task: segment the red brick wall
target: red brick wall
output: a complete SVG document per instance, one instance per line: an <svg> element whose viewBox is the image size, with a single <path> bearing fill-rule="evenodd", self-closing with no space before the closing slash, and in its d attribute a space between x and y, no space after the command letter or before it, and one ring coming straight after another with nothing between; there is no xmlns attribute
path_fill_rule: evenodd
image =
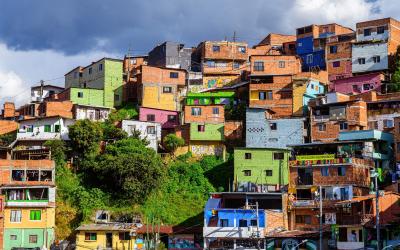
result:
<svg viewBox="0 0 400 250"><path fill-rule="evenodd" d="M227 121L225 122L224 131L225 139L230 140L242 140L243 138L243 122L241 121Z"/></svg>
<svg viewBox="0 0 400 250"><path fill-rule="evenodd" d="M292 75L301 72L301 63L300 59L296 56L276 55L255 55L250 57L251 71L251 75ZM264 71L254 71L254 62L261 61L264 63ZM284 62L284 67L280 67L280 62Z"/></svg>
<svg viewBox="0 0 400 250"><path fill-rule="evenodd" d="M225 121L224 112L224 106L222 105L200 105L196 106L185 106L184 109L184 122L186 123L199 122L209 122L214 123L212 122L220 123ZM201 115L199 116L193 116L191 110L192 112L192 108L201 108ZM213 110L214 108L218 108L219 110L219 114L217 115L213 114Z"/></svg>
<svg viewBox="0 0 400 250"><path fill-rule="evenodd" d="M11 118L15 116L15 107L14 103L9 102L5 102L3 106L4 107L3 112L3 117L6 118Z"/></svg>
<svg viewBox="0 0 400 250"><path fill-rule="evenodd" d="M201 57L203 59L218 59L225 60L223 59L240 60L247 60L248 58L248 51L247 47L248 47L247 43L236 42L220 41L208 41L201 43L197 49L198 50L199 48L202 54ZM246 52L244 53L239 52L238 47L238 46L242 46L246 47ZM220 51L218 52L214 52L213 49L213 45L219 45L220 47Z"/></svg>
<svg viewBox="0 0 400 250"><path fill-rule="evenodd" d="M184 70L178 70L161 68L144 65L142 65L141 68L141 73L139 79L140 83L164 83L181 85L185 85L186 73ZM178 78L170 78L170 72L174 72L178 73Z"/></svg>
<svg viewBox="0 0 400 250"><path fill-rule="evenodd" d="M63 101L59 102L46 102L41 104L43 108L41 110L45 111L39 115L43 116L47 116L45 117L54 116L61 116L69 118L73 118L73 103L69 101Z"/></svg>
<svg viewBox="0 0 400 250"><path fill-rule="evenodd" d="M17 123L13 121L4 120L0 120L0 135L6 134L17 130L18 128L18 123Z"/></svg>

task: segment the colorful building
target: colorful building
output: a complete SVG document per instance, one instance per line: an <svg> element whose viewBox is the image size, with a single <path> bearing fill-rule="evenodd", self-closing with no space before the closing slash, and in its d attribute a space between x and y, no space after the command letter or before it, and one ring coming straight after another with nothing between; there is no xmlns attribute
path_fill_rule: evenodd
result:
<svg viewBox="0 0 400 250"><path fill-rule="evenodd" d="M164 129L172 129L176 127L177 126L179 126L180 122L179 112L178 111L174 111L159 109L140 107L139 110L139 120L141 121L156 122L161 124L163 130Z"/></svg>
<svg viewBox="0 0 400 250"><path fill-rule="evenodd" d="M235 148L234 153L234 175L235 191L244 192L259 192L263 193L268 192L280 192L284 186L288 184L288 150L272 148Z"/></svg>
<svg viewBox="0 0 400 250"><path fill-rule="evenodd" d="M231 91L223 91L225 92L219 91L221 92L214 92L192 93L188 93L186 97L186 105L220 105L220 104L229 106L233 106L235 97L235 92Z"/></svg>
<svg viewBox="0 0 400 250"><path fill-rule="evenodd" d="M384 79L384 75L380 73L371 73L365 74L357 75L350 77L332 80L330 86L331 91L350 95L364 93L373 90L381 92L381 87Z"/></svg>
<svg viewBox="0 0 400 250"><path fill-rule="evenodd" d="M327 69L329 76L329 82L330 81L346 78L352 76L352 44L355 40L356 34L354 32L347 34L335 35L327 38L326 43L326 57Z"/></svg>
<svg viewBox="0 0 400 250"><path fill-rule="evenodd" d="M148 57L147 55L134 55L136 56L129 55L125 55L123 62L124 82L123 101L128 102L138 103L140 95L139 96L140 86L137 75L140 74L140 67L143 65L147 65Z"/></svg>
<svg viewBox="0 0 400 250"><path fill-rule="evenodd" d="M199 123L191 122L190 125L190 130L189 135L190 133L189 151L195 156L214 155L225 158L225 151L226 151L224 143L223 144L224 138L224 123L202 123L204 122Z"/></svg>
<svg viewBox="0 0 400 250"><path fill-rule="evenodd" d="M153 148L156 152L158 151L158 147L161 141L161 124L156 122L148 122L133 120L123 120L122 123L122 129L130 136L134 135L136 132L140 132L140 138L148 141L149 143L148 147Z"/></svg>

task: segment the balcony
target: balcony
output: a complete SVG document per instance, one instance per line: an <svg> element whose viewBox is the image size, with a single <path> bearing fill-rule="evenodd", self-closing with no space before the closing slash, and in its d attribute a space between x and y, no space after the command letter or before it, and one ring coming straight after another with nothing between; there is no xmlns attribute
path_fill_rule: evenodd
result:
<svg viewBox="0 0 400 250"><path fill-rule="evenodd" d="M377 140L386 141L390 143L393 143L393 134L376 130L359 130L357 131L352 131L340 132L339 135L339 141L347 141L362 140L360 141L367 140Z"/></svg>
<svg viewBox="0 0 400 250"><path fill-rule="evenodd" d="M342 242L338 241L337 244L337 249L353 250L364 249L364 242Z"/></svg>
<svg viewBox="0 0 400 250"><path fill-rule="evenodd" d="M67 133L45 132L29 132L21 130L17 133L17 139L20 140L52 140L56 139L69 140L68 135Z"/></svg>
<svg viewBox="0 0 400 250"><path fill-rule="evenodd" d="M337 214L336 218L338 226L339 225L363 225L367 223L372 220L373 220L374 216L373 214L355 215L347 215Z"/></svg>
<svg viewBox="0 0 400 250"><path fill-rule="evenodd" d="M8 207L47 207L49 204L49 200L45 199L47 200L7 200L4 204Z"/></svg>
<svg viewBox="0 0 400 250"><path fill-rule="evenodd" d="M212 238L264 238L264 229L263 227L259 227L258 232L256 227L204 227L203 230L203 237Z"/></svg>
<svg viewBox="0 0 400 250"><path fill-rule="evenodd" d="M372 160L368 159L361 159L353 157L339 157L334 155L336 154L326 154L322 155L300 155L296 156L296 160L292 160L288 162L290 167L303 166L322 166L343 165L359 165L374 166L374 164Z"/></svg>

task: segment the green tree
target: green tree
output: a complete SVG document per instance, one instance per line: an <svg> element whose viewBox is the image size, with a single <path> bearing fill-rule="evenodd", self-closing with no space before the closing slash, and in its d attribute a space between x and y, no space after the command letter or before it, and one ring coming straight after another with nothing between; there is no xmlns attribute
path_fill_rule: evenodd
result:
<svg viewBox="0 0 400 250"><path fill-rule="evenodd" d="M184 146L185 142L183 138L179 137L174 134L168 134L164 139L164 145L167 150L172 153L176 153L175 152L178 147Z"/></svg>
<svg viewBox="0 0 400 250"><path fill-rule="evenodd" d="M69 126L69 136L71 141L71 145L73 150L76 155L80 157L80 159L87 159L92 157L99 153L100 147L100 142L103 137L103 132L101 127L99 123L95 122L86 119L84 120L79 120L73 125Z"/></svg>
<svg viewBox="0 0 400 250"><path fill-rule="evenodd" d="M60 166L64 166L66 161L66 153L65 155L66 150L66 146L64 141L62 140L49 140L48 142L47 140L44 144L45 147L49 147L51 151L51 159L55 161L57 167Z"/></svg>
<svg viewBox="0 0 400 250"><path fill-rule="evenodd" d="M128 137L127 133L125 131L120 128L116 127L115 124L114 124L109 121L105 121L107 122L101 123L101 125L103 132L103 140L120 140Z"/></svg>
<svg viewBox="0 0 400 250"><path fill-rule="evenodd" d="M393 92L400 91L400 45L399 47L398 45L397 50L393 58L394 65L392 70L393 72L393 74L391 80L391 84L389 84L387 89L389 93L390 92Z"/></svg>
<svg viewBox="0 0 400 250"><path fill-rule="evenodd" d="M127 120L135 118L138 114L137 110L135 106L131 104L125 104L124 106L119 109L114 111L109 115L108 120L112 123L119 122L123 120Z"/></svg>
<svg viewBox="0 0 400 250"><path fill-rule="evenodd" d="M0 135L0 146L8 146L13 142L16 140L16 133L17 135L16 130L15 132L11 132L6 134Z"/></svg>

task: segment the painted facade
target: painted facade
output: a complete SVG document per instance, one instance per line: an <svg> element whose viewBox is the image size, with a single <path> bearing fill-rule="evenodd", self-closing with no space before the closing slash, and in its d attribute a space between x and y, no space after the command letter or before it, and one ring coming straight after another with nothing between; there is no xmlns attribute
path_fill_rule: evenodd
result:
<svg viewBox="0 0 400 250"><path fill-rule="evenodd" d="M225 92L215 92L193 93L188 93L186 97L186 105L213 105L211 104L218 105L222 104L225 105L232 106L234 101L235 96L235 92L227 91Z"/></svg>
<svg viewBox="0 0 400 250"><path fill-rule="evenodd" d="M225 112L223 103L219 105L189 105L191 106L186 105L184 108L184 123L190 123L195 122L199 123L203 122L208 123L223 123L225 120L225 115L224 117Z"/></svg>
<svg viewBox="0 0 400 250"><path fill-rule="evenodd" d="M265 110L250 108L246 112L246 147L253 148L287 148L287 145L292 144L299 144L304 143L307 136L307 129L304 125L305 119L303 118L274 119L268 119L265 114Z"/></svg>
<svg viewBox="0 0 400 250"><path fill-rule="evenodd" d="M99 121L104 122L108 117L112 110L111 108L81 105L74 105L74 117L77 121L78 120L88 119L92 121Z"/></svg>
<svg viewBox="0 0 400 250"><path fill-rule="evenodd" d="M248 192L276 192L281 190L284 186L288 184L288 150L269 148L235 148L234 153L234 183L236 184L235 191Z"/></svg>
<svg viewBox="0 0 400 250"><path fill-rule="evenodd" d="M174 111L158 109L154 109L150 108L140 107L139 110L139 120L142 121L151 121L156 122L161 124L163 130L164 129L171 129L179 125L180 123L179 111Z"/></svg>
<svg viewBox="0 0 400 250"><path fill-rule="evenodd" d="M190 140L193 141L223 141L224 139L224 124L222 123L205 123L193 122L191 123L190 124Z"/></svg>
<svg viewBox="0 0 400 250"><path fill-rule="evenodd" d="M111 229L107 230L101 229L90 229L86 230L85 227L88 227L88 225L84 225L77 228L76 244L77 242L76 250L97 249L141 249L136 247L135 237L130 236L130 232L122 229L120 230Z"/></svg>
<svg viewBox="0 0 400 250"><path fill-rule="evenodd" d="M300 59L296 56L276 55L254 55L250 57L251 75L293 75L301 72L301 63Z"/></svg>
<svg viewBox="0 0 400 250"><path fill-rule="evenodd" d="M188 149L192 154L193 156L197 157L201 157L205 155L214 155L221 158L225 159L226 149L226 147L224 143L220 141L211 141L193 140L195 141L190 141L190 143Z"/></svg>
<svg viewBox="0 0 400 250"><path fill-rule="evenodd" d="M352 44L355 40L355 33L351 33L347 34L339 35L332 36L327 38L326 47L326 52L327 70L329 74L329 81L350 77L352 76Z"/></svg>
<svg viewBox="0 0 400 250"><path fill-rule="evenodd" d="M59 93L63 91L65 89L62 87L50 85L46 85L40 86L41 85L37 86L31 87L31 102L41 102L46 98L50 97L51 95Z"/></svg>
<svg viewBox="0 0 400 250"><path fill-rule="evenodd" d="M359 44L353 44L352 51L352 73L358 73L374 71L387 70L389 66L389 59L388 42L376 42L372 43L365 44L363 43Z"/></svg>
<svg viewBox="0 0 400 250"><path fill-rule="evenodd" d="M331 81L330 87L332 91L338 92L344 94L358 94L367 92L373 90L380 91L383 79L383 75L379 73L373 73L371 74L364 74L355 76Z"/></svg>
<svg viewBox="0 0 400 250"><path fill-rule="evenodd" d="M140 132L140 138L142 139L146 139L149 143L148 147L152 148L153 149L157 152L159 143L161 142L161 125L160 123L152 122L147 122L132 120L123 120L122 123L122 129L129 134L128 135L128 136L132 136L136 130Z"/></svg>

